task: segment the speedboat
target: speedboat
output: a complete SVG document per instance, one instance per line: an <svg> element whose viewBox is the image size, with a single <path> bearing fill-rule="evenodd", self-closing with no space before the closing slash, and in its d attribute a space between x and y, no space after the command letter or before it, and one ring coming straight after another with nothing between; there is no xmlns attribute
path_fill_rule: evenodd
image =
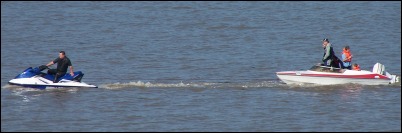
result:
<svg viewBox="0 0 402 133"><path fill-rule="evenodd" d="M74 76L72 76L68 73L57 79L55 83L53 82L54 78L54 75L48 74L41 72L45 69L49 69L47 66L43 65L42 66L36 67L34 68L30 67L25 70L20 74L18 75L13 79L8 82L8 83L12 85L16 85L26 87L41 89L45 89L48 87L58 88L63 87L82 87L97 88L97 86L88 84L81 82L81 80L84 75L81 71L78 71L74 72Z"/></svg>
<svg viewBox="0 0 402 133"><path fill-rule="evenodd" d="M309 84L328 85L343 84L352 83L366 85L381 85L392 84L400 81L400 77L396 75L392 75L385 71L385 66L379 63L376 63L373 68L373 71L359 70L361 71L336 68L324 66L320 64L315 65L308 70L304 71L286 71L276 72L278 78L287 84Z"/></svg>

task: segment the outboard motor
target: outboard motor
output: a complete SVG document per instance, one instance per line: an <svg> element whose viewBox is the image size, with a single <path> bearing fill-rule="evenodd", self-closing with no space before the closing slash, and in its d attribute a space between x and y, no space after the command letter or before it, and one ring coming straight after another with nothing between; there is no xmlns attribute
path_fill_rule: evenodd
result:
<svg viewBox="0 0 402 133"><path fill-rule="evenodd" d="M384 75L385 70L385 66L379 63L376 63L373 67L373 71L371 72L376 73L382 75Z"/></svg>

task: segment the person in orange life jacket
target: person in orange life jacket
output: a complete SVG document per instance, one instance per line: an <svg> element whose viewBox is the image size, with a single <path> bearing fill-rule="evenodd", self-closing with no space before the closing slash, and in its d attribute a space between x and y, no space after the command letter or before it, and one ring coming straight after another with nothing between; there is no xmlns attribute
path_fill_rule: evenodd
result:
<svg viewBox="0 0 402 133"><path fill-rule="evenodd" d="M67 58L64 51L60 51L59 53L59 57L52 61L47 64L46 66L50 66L56 63L57 63L57 69L50 69L48 70L48 74L55 74L55 78L53 82L55 83L59 77L60 77L66 74L68 66L70 66L70 75L73 76L74 76L73 69L73 67L69 58Z"/></svg>
<svg viewBox="0 0 402 133"><path fill-rule="evenodd" d="M360 71L360 66L358 64L354 63L353 66L353 70Z"/></svg>
<svg viewBox="0 0 402 133"><path fill-rule="evenodd" d="M352 55L350 51L350 47L349 46L345 46L343 49L342 56L343 69L346 69L344 68L351 70L352 68L350 67L352 67L351 63L352 59Z"/></svg>

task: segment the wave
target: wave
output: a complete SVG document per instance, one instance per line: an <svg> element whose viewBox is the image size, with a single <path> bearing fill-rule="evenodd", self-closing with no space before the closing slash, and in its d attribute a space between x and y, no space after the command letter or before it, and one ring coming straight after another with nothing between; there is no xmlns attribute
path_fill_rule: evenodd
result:
<svg viewBox="0 0 402 133"><path fill-rule="evenodd" d="M239 83L228 83L198 82L200 83L195 82L183 83L184 82L176 83L156 83L137 81L131 81L133 82L124 83L116 82L118 83L105 84L99 85L99 88L110 89L133 88L131 87L151 88L248 88L275 87L284 86L285 84L278 81L267 81L259 82L251 83L253 82Z"/></svg>
<svg viewBox="0 0 402 133"><path fill-rule="evenodd" d="M41 89L29 88L20 86L7 84L1 87L3 88L1 89L5 88L3 89L17 90L32 91L37 91Z"/></svg>
<svg viewBox="0 0 402 133"><path fill-rule="evenodd" d="M318 89L334 89L347 88L351 89L356 88L373 88L392 87L390 88L398 87L398 88L402 85L400 84L383 85L377 86L370 86L358 84L352 84L332 85L328 85L306 84L286 84L281 81L275 80L269 80L271 81L249 82L240 82L236 83L224 82L196 82L182 83L184 82L176 83L157 83L138 81L134 81L126 83L119 83L121 82L107 84L103 84L99 85L99 88L109 89L113 89L136 88L136 87L143 88L203 88L207 89L216 88L237 88L241 89L252 88L271 88L294 89L307 89L311 88Z"/></svg>
<svg viewBox="0 0 402 133"><path fill-rule="evenodd" d="M11 91L16 93L19 92L17 93L32 92L45 92L43 91L50 92L57 92L64 91L71 92L75 92L79 90L79 87L75 87L61 88L52 88L54 87L47 88L43 90L41 89L25 87L14 85L7 84L5 85L0 88L5 89L11 90Z"/></svg>

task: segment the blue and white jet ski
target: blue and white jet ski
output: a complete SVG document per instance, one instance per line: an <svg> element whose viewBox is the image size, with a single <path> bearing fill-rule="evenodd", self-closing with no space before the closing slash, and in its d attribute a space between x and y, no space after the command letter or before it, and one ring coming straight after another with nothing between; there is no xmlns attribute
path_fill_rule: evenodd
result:
<svg viewBox="0 0 402 133"><path fill-rule="evenodd" d="M47 66L43 65L42 66L33 68L31 67L28 68L18 75L13 79L8 82L8 83L12 85L16 85L26 87L42 89L46 89L48 87L52 87L56 88L63 87L82 87L97 88L97 86L88 84L81 82L81 80L84 75L81 71L78 71L74 72L74 76L72 76L68 73L61 77L56 80L56 83L53 83L54 77L54 75L48 74L41 72L45 69L49 69Z"/></svg>

